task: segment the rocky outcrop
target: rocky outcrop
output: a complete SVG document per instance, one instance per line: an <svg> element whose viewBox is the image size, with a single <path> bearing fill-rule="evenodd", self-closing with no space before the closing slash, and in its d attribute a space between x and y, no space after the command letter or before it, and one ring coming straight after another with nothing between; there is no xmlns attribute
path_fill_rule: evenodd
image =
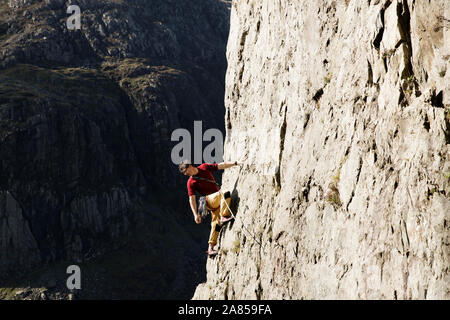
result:
<svg viewBox="0 0 450 320"><path fill-rule="evenodd" d="M0 192L0 227L2 238L8 241L1 241L0 256L2 269L5 269L12 264L20 266L24 266L28 263L37 263L39 260L39 252L29 226L27 222L24 218L22 210L19 204L9 192ZM10 249L20 250L20 252L15 252Z"/></svg>
<svg viewBox="0 0 450 320"><path fill-rule="evenodd" d="M66 26L68 2L59 0L9 0L0 2L0 205L0 273L6 277L10 272L24 271L56 261L82 262L88 256L119 239L128 236L134 237L135 226L143 224L142 215L158 216L158 206L169 206L175 218L161 214L160 220L180 226L192 219L181 210L188 209L185 199L185 180L170 159L171 132L179 127L193 130L193 120L205 119L203 126L224 129L223 116L224 75L226 66L225 49L229 20L229 3L225 1L154 1L105 1L89 0L71 1L71 5L80 5L82 22L80 30L69 30ZM181 192L185 206L180 205L177 192ZM183 252L177 251L179 259L186 260ZM147 248L154 251L153 259L163 252ZM171 245L179 240L167 239L166 243ZM167 280L165 286L180 286ZM192 238L184 242L191 245Z"/></svg>
<svg viewBox="0 0 450 320"><path fill-rule="evenodd" d="M241 169L230 169L224 175L224 188L233 191L232 204L237 220L221 232L219 256L207 262L207 281L196 288L195 299L448 299L450 183L449 139L450 117L449 7L446 1L383 0L361 1L245 1L235 0L231 12L231 27L227 50L228 66L226 85L226 131L225 158L248 158Z"/></svg>

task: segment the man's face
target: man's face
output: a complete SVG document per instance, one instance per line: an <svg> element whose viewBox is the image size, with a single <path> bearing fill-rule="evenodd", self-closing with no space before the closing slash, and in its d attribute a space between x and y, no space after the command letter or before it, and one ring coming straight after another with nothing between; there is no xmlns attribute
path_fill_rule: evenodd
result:
<svg viewBox="0 0 450 320"><path fill-rule="evenodd" d="M183 171L183 174L189 176L191 176L195 174L195 168L191 165Z"/></svg>

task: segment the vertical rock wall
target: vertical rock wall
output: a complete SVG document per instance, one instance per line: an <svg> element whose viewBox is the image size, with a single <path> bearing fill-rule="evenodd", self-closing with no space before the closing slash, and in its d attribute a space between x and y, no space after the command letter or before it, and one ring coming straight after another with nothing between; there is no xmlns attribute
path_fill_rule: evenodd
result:
<svg viewBox="0 0 450 320"><path fill-rule="evenodd" d="M449 298L449 262L450 164L449 160L450 126L450 9L446 0L418 1L410 0L334 1L328 0L310 1L234 0L231 14L231 27L227 50L228 64L226 83L226 136L225 159L247 158L244 168L227 169L222 187L233 192L232 206L238 219L221 232L219 255L207 263L208 281L198 286L194 298L213 299L400 299Z"/></svg>

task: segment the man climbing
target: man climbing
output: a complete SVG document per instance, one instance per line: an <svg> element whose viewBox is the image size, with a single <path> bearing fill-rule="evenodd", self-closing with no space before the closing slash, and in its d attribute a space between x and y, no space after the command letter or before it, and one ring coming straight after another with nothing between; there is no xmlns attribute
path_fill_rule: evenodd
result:
<svg viewBox="0 0 450 320"><path fill-rule="evenodd" d="M211 213L211 231L209 241L209 245L207 253L210 256L217 254L217 250L214 250L220 230L223 224L233 219L228 207L231 201L230 192L222 193L219 188L212 174L212 171L223 170L239 164L238 162L224 162L217 164L204 163L195 168L189 161L185 160L179 164L179 170L185 175L190 176L187 182L187 186L190 206L194 215L194 219L197 224L201 223L201 216L198 212L197 208L196 193L204 196L206 206Z"/></svg>

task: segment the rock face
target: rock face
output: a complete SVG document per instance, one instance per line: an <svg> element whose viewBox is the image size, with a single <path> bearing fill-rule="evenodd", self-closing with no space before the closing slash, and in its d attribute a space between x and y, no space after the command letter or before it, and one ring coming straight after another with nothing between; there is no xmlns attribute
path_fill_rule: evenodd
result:
<svg viewBox="0 0 450 320"><path fill-rule="evenodd" d="M218 0L170 1L165 0L101 1L95 0L70 1L81 8L81 30L70 30L66 27L68 1L0 0L0 273L4 275L24 271L56 261L82 262L86 256L124 236L133 235L132 227L141 224L140 217L149 215L152 225L156 220L180 226L191 220L186 199L185 180L171 160L171 132L179 127L192 131L194 120L205 120L202 127L224 129L224 79L226 67L225 49L229 23L230 2ZM166 217L168 212L157 208L169 204L174 217ZM166 245L179 241L167 231ZM155 260L164 246L151 249ZM179 196L178 191L183 197L184 207L180 205ZM144 201L153 205L143 209ZM165 285L176 286L168 280ZM193 239L185 239L190 246ZM182 253L179 258L186 261Z"/></svg>
<svg viewBox="0 0 450 320"><path fill-rule="evenodd" d="M207 263L207 282L198 286L193 299L449 299L449 263L450 163L449 159L450 121L450 10L447 1L382 0L362 1L251 1L235 0L232 7L230 33L227 50L228 66L226 81L226 131L225 158L248 158L242 169L229 169L223 176L223 188L233 192L232 207L237 217L235 222L221 231L219 256Z"/></svg>

